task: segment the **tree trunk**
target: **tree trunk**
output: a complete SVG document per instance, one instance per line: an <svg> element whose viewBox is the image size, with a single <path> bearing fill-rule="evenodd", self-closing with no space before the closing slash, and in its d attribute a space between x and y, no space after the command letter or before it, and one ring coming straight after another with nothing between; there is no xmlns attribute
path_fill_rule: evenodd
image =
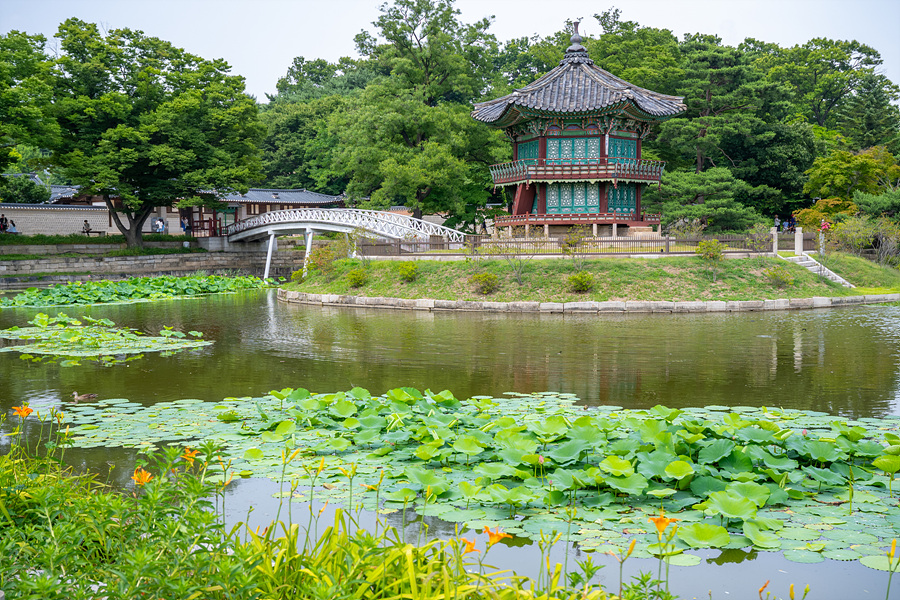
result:
<svg viewBox="0 0 900 600"><path fill-rule="evenodd" d="M137 211L131 212L126 210L118 211L115 208L109 195L104 195L104 201L111 215L116 226L124 236L126 240L126 244L128 248L143 248L142 228L147 219L150 215L154 207L147 205L142 205ZM127 227L123 222L119 214L124 214L128 221Z"/></svg>

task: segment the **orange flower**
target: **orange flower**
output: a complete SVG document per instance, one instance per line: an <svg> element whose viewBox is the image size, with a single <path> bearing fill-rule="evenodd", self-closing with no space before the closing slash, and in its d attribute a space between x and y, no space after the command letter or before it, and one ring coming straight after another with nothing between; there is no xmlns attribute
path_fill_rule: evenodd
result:
<svg viewBox="0 0 900 600"><path fill-rule="evenodd" d="M763 586L758 590L760 599L762 596L762 592L766 589L770 582L770 580L767 580Z"/></svg>
<svg viewBox="0 0 900 600"><path fill-rule="evenodd" d="M650 517L647 521L653 522L660 536L665 531L669 524L680 520L676 518L669 518L665 517L664 513L661 509L659 516L655 517Z"/></svg>
<svg viewBox="0 0 900 600"><path fill-rule="evenodd" d="M463 551L463 555L473 552L479 552L481 551L475 548L475 540L469 540L465 538L461 538L464 543L465 541L465 550Z"/></svg>
<svg viewBox="0 0 900 600"><path fill-rule="evenodd" d="M199 452L199 450L193 450L192 451L190 447L186 447L181 457L192 465L196 456Z"/></svg>
<svg viewBox="0 0 900 600"><path fill-rule="evenodd" d="M489 547L497 543L505 538L512 538L511 535L500 531L499 525L496 529L496 531L491 531L488 526L485 526L483 532L489 535Z"/></svg>
<svg viewBox="0 0 900 600"><path fill-rule="evenodd" d="M13 409L19 417L23 419L29 416L34 410L26 405L18 407L14 406Z"/></svg>
<svg viewBox="0 0 900 600"><path fill-rule="evenodd" d="M376 491L380 488L378 486L365 484L360 484L360 486L365 488L366 490L371 491Z"/></svg>
<svg viewBox="0 0 900 600"><path fill-rule="evenodd" d="M149 472L140 467L135 469L134 474L132 478L137 486L142 486L148 483L153 477Z"/></svg>

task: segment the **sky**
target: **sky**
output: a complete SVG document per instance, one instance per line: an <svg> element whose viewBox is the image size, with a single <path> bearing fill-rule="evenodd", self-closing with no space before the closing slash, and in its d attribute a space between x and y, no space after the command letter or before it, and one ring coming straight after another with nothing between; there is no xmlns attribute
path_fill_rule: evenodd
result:
<svg viewBox="0 0 900 600"><path fill-rule="evenodd" d="M50 40L61 22L72 16L100 25L103 29L132 28L162 39L207 59L224 58L232 67L232 72L246 77L247 91L263 102L267 93L274 93L277 79L285 74L294 57L323 58L333 62L342 56L356 57L353 38L362 29L375 33L372 23L378 16L381 0L0 0L0 34L13 30L44 34ZM900 0L623 0L602 2L579 0L456 0L463 23L494 16L491 32L501 41L536 34L544 37L562 29L567 19L583 19L581 32L593 36L602 32L593 15L615 6L621 10L621 19L671 31L680 38L686 33L710 33L719 35L727 45L737 45L747 36L788 47L818 37L858 41L878 49L884 61L881 72L900 85Z"/></svg>

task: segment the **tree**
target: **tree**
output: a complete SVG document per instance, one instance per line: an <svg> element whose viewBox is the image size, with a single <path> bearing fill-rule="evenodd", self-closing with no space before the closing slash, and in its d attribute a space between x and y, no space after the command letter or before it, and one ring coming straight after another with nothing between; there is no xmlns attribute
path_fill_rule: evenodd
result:
<svg viewBox="0 0 900 600"><path fill-rule="evenodd" d="M816 38L804 44L785 49L772 45L758 51L756 60L758 67L766 72L770 80L791 85L800 108L809 120L820 126L831 126L836 111L853 91L859 87L862 78L871 72L883 62L880 55L875 49L855 41L832 40L825 38Z"/></svg>
<svg viewBox="0 0 900 600"><path fill-rule="evenodd" d="M866 148L874 146L884 146L895 155L900 153L900 109L895 104L900 98L900 88L893 84L882 75L867 73L860 78L860 85L837 114L837 128L859 148Z"/></svg>
<svg viewBox="0 0 900 600"><path fill-rule="evenodd" d="M900 167L893 155L883 147L874 147L860 152L839 151L817 158L807 172L809 179L803 190L809 195L816 197L837 197L849 201L856 191L876 194L886 190L894 190L900 188Z"/></svg>
<svg viewBox="0 0 900 600"><path fill-rule="evenodd" d="M51 90L46 79L51 64L44 50L46 39L42 36L33 36L16 31L0 36L0 172L6 172L9 165L21 157L16 151L17 144L30 144L46 148L52 143L58 132L57 124L46 111L51 98Z"/></svg>
<svg viewBox="0 0 900 600"><path fill-rule="evenodd" d="M18 176L6 176L0 177L0 202L12 203L35 204L43 203L49 200L51 195L50 190L47 186L33 181L31 177L23 174Z"/></svg>
<svg viewBox="0 0 900 600"><path fill-rule="evenodd" d="M308 60L301 56L294 59L286 74L276 83L277 95L268 95L270 102L304 102L333 95L345 96L362 89L370 82L379 76L388 75L387 71L371 60L356 60L346 57L341 58L337 63L330 63L322 59Z"/></svg>
<svg viewBox="0 0 900 600"><path fill-rule="evenodd" d="M890 217L896 219L900 214L900 189L884 191L882 194L872 194L856 190L853 195L853 201L862 213L873 217L884 216Z"/></svg>
<svg viewBox="0 0 900 600"><path fill-rule="evenodd" d="M754 141L766 142L774 135L763 128L756 114L766 84L760 80L759 74L752 70L745 55L734 48L721 45L721 40L717 37L697 34L687 36L681 49L684 60L684 74L677 88L677 95L684 96L688 109L684 117L673 119L662 124L660 128L659 143L677 158L692 160L696 174L711 166L736 165L735 161L723 149L724 140L730 136L752 137Z"/></svg>
<svg viewBox="0 0 900 600"><path fill-rule="evenodd" d="M743 231L763 219L754 209L746 205L744 201L756 194L771 193L765 186L755 188L734 177L726 167L716 167L700 173L684 170L664 173L660 190L649 187L645 196L647 204L660 206L663 216L662 226L667 228L677 223L698 220L709 232Z"/></svg>
<svg viewBox="0 0 900 600"><path fill-rule="evenodd" d="M261 145L263 166L267 185L275 188L308 189L327 194L337 195L345 191L348 179L332 167L333 155L339 142L337 135L329 130L328 123L331 115L347 110L348 101L339 96L333 95L306 102L274 101L261 114L261 119L267 128L267 134Z"/></svg>
<svg viewBox="0 0 900 600"><path fill-rule="evenodd" d="M490 195L489 165L500 162L508 156L509 146L500 133L470 119L468 106L451 103L441 103L434 107L426 105L421 94L400 88L393 78L389 83L369 86L350 106L346 113L334 113L330 128L341 141L334 157L334 166L349 178L347 193L351 199L369 198L363 205L370 208L386 208L393 204L403 204L410 208L415 216L438 213L459 216L467 213L467 206L484 207Z"/></svg>
<svg viewBox="0 0 900 600"><path fill-rule="evenodd" d="M71 18L59 27L61 53L53 71L54 114L63 132L54 147L54 161L83 193L103 196L118 229L124 234L129 247L142 246L142 226L155 207L216 203L225 193L246 191L249 183L259 179L261 172L256 145L263 133L255 102L244 93L244 78L228 74L230 67L222 60L208 61L135 30L119 29L102 36L96 25Z"/></svg>

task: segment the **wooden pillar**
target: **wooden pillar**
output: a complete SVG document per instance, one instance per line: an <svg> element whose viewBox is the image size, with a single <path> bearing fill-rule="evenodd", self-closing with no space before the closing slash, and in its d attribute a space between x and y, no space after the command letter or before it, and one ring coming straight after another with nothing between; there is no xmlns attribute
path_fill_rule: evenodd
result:
<svg viewBox="0 0 900 600"><path fill-rule="evenodd" d="M636 190L636 195L635 220L643 220L641 214L641 205L642 189L642 185L638 183L639 184L635 184Z"/></svg>
<svg viewBox="0 0 900 600"><path fill-rule="evenodd" d="M545 223L543 227L544 229L544 236L545 238L549 238L549 224L547 224Z"/></svg>

